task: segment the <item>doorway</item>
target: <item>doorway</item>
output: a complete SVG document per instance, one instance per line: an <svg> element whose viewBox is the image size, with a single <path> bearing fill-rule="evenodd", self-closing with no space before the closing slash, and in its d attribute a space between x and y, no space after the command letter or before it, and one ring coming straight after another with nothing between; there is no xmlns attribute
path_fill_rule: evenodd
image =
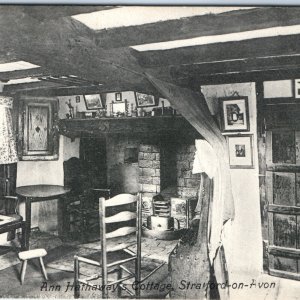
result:
<svg viewBox="0 0 300 300"><path fill-rule="evenodd" d="M271 275L297 280L300 280L300 104L294 98L287 98L283 99L262 99L263 105L258 105L258 116L258 120L262 120L258 127L261 129L263 124L264 129L258 140L260 161L260 176L263 180L260 185L261 191L262 215L263 236L265 241L265 269Z"/></svg>

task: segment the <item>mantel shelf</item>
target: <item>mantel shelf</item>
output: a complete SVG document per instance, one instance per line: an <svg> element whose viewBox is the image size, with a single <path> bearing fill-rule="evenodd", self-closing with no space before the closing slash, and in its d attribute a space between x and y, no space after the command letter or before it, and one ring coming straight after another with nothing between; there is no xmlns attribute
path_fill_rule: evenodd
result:
<svg viewBox="0 0 300 300"><path fill-rule="evenodd" d="M147 135L178 135L200 137L199 133L195 130L185 118L181 116L156 116L154 117L120 117L110 118L88 119L60 119L58 125L60 134L64 135L71 138L94 136L102 136L104 137L108 135L115 134L140 135L140 134Z"/></svg>

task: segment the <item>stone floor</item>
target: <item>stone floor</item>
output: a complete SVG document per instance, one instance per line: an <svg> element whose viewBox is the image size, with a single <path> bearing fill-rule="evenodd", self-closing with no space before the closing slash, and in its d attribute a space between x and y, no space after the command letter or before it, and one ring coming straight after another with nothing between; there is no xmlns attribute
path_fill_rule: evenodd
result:
<svg viewBox="0 0 300 300"><path fill-rule="evenodd" d="M28 264L24 285L20 284L19 277L21 265L15 252L10 252L4 255L0 255L0 297L5 298L73 298L73 291L71 290L73 279L73 272L50 268L51 264L57 265L57 261L71 252L78 243L70 241L67 245L62 243L57 237L38 233L34 233L31 242L31 248L45 247L49 253L45 258L49 280L46 284L40 272L38 261L32 261ZM226 299L235 300L245 299L248 300L300 300L300 281L283 279L263 274L253 278L246 274L239 273L236 277L236 282L251 283L254 279L256 284L252 287L236 288L230 288L230 296ZM149 282L159 282L163 284L169 283L168 270L167 264L159 272L149 279ZM87 298L101 298L100 291L83 291L80 297ZM163 298L167 295L158 291L147 293L143 292L142 298ZM276 283L272 288L259 288L258 283L263 284L267 284ZM111 293L110 297L115 298L117 293ZM157 248L155 252L159 253Z"/></svg>

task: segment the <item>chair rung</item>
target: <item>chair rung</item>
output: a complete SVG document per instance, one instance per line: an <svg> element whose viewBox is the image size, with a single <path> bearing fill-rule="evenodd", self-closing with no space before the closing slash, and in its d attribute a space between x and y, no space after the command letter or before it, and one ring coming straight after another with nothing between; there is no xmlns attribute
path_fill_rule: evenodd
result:
<svg viewBox="0 0 300 300"><path fill-rule="evenodd" d="M136 256L136 253L131 250L127 248L125 249L123 249L123 251L131 255Z"/></svg>
<svg viewBox="0 0 300 300"><path fill-rule="evenodd" d="M129 275L129 276L122 278L113 282L109 282L108 285L114 285L124 281L132 278L136 276L133 275Z"/></svg>
<svg viewBox="0 0 300 300"><path fill-rule="evenodd" d="M124 284L121 283L118 285L130 295L133 296L135 296L133 292L128 289Z"/></svg>
<svg viewBox="0 0 300 300"><path fill-rule="evenodd" d="M99 262L89 259L82 257L77 257L78 259L78 261L87 263L88 264L94 265L95 266L99 266L100 268L101 264Z"/></svg>
<svg viewBox="0 0 300 300"><path fill-rule="evenodd" d="M95 275L92 275L84 279L85 281L89 281L97 279L101 277L101 275L97 274L93 274Z"/></svg>
<svg viewBox="0 0 300 300"><path fill-rule="evenodd" d="M132 258L123 259L125 260L116 261L107 265L108 268L114 266L118 265L123 264L136 259L136 257L130 257Z"/></svg>
<svg viewBox="0 0 300 300"><path fill-rule="evenodd" d="M144 277L141 281L142 282L146 280L148 278L163 266L167 263L165 262L164 262L157 267Z"/></svg>
<svg viewBox="0 0 300 300"><path fill-rule="evenodd" d="M120 264L120 268L126 272L131 275L134 275L134 273L127 269L125 266L121 265Z"/></svg>

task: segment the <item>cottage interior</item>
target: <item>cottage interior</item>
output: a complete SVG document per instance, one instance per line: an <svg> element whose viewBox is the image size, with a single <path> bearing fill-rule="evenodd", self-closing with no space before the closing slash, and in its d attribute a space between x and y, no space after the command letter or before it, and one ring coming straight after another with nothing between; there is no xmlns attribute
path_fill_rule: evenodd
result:
<svg viewBox="0 0 300 300"><path fill-rule="evenodd" d="M94 255L104 231L99 212L99 198L108 201L121 194L138 195L137 206L142 203L137 232L141 232L141 277L149 275L139 295L123 289L120 295L108 290L107 297L239 299L299 299L300 259L300 72L300 23L298 7L154 7L80 6L0 6L0 78L2 91L0 95L0 196L17 196L18 212L23 218L18 229L1 230L6 219L0 217L0 251L0 297L19 297L102 298L101 291L84 291L78 295L66 287L74 281L74 256ZM33 249L46 249L44 258L48 279L43 278L36 257L42 258L43 252L32 254ZM20 268L29 259L24 281L21 286ZM144 287L148 283L166 284L158 289ZM97 267L93 266L80 269L83 273ZM215 285L203 287L198 285L209 282ZM19 251L28 251L24 258ZM187 282L198 284L191 288Z"/></svg>

